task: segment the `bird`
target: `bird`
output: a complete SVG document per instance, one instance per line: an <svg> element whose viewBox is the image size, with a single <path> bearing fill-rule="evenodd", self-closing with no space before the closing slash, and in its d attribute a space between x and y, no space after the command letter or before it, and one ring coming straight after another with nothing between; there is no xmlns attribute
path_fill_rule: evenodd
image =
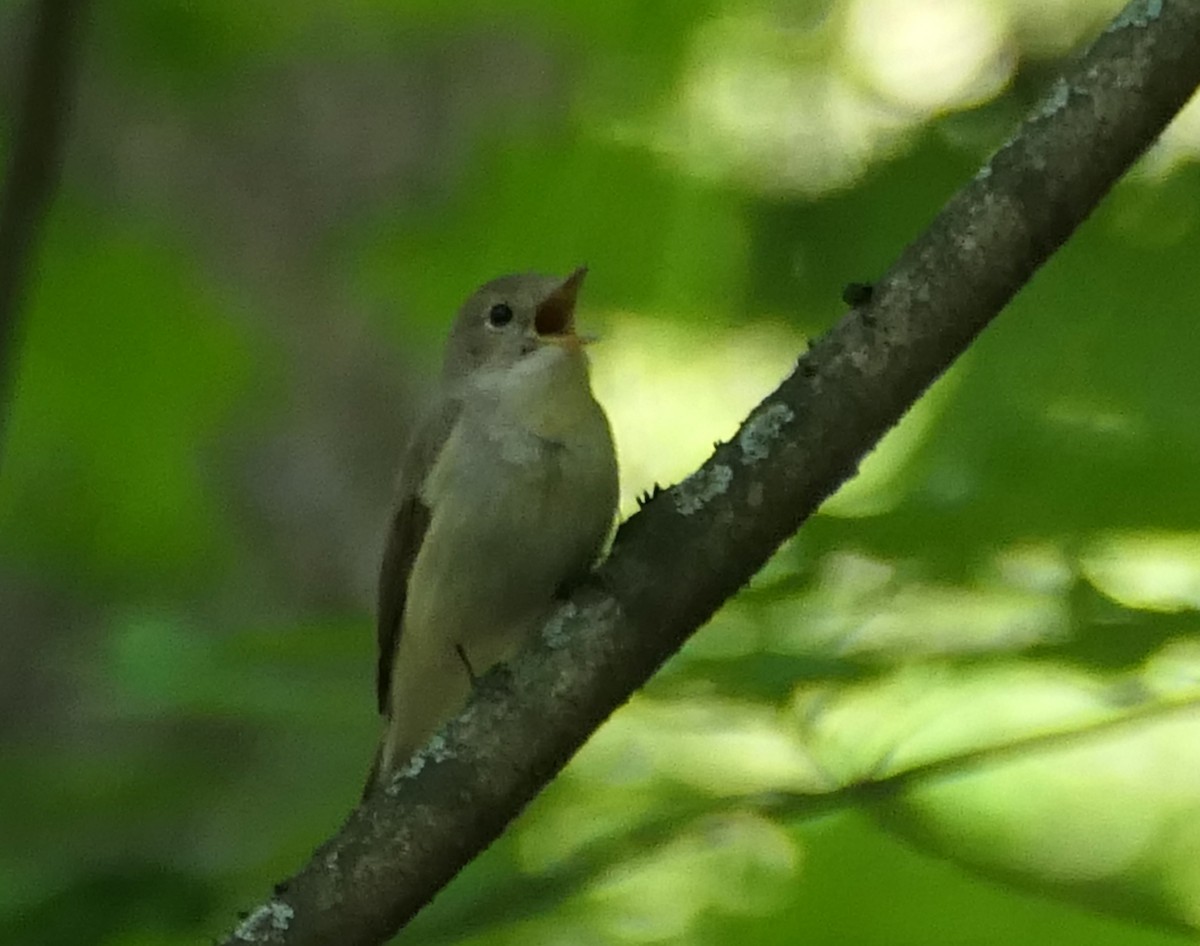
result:
<svg viewBox="0 0 1200 946"><path fill-rule="evenodd" d="M587 269L581 266L565 278L529 273L501 276L482 285L462 305L449 333L439 387L431 405L414 430L401 464L378 584L376 691L384 729L363 797L409 761L440 727L464 707L476 679L495 665L511 659L551 615L562 591L589 573L611 534L618 503L618 466L610 424L590 385L587 339L576 332L575 307Z"/></svg>

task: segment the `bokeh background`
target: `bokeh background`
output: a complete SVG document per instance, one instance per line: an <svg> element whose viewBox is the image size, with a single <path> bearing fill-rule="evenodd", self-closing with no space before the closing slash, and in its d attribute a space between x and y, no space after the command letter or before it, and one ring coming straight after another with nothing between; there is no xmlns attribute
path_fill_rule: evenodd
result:
<svg viewBox="0 0 1200 946"><path fill-rule="evenodd" d="M299 865L356 802L374 744L372 599L393 470L432 381L447 320L473 286L506 270L591 268L579 319L598 334L594 377L619 439L626 516L640 490L685 476L842 312L841 286L876 277L1035 102L1066 56L1099 32L1119 5L1111 0L619 0L604 3L327 0L108 0L91 8L64 180L45 228L12 366L0 500L0 942L120 946L206 942ZM433 943L1186 943L1200 926L1200 417L1200 167L1200 109L1193 105L1075 237L770 566L613 719L506 835L448 888L399 941ZM31 4L0 2L0 153L7 154ZM813 794L966 753L975 759L883 800L850 790L816 805ZM1049 730L1076 736L1006 754L994 747Z"/></svg>

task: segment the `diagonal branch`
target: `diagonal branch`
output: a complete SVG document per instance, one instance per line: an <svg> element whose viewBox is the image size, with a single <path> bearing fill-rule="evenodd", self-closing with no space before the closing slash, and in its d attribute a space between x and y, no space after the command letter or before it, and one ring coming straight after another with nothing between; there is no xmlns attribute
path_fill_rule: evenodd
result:
<svg viewBox="0 0 1200 946"><path fill-rule="evenodd" d="M355 810L339 832L273 898L256 908L226 942L374 944L393 933L494 839L612 711L645 682L846 478L877 440L1008 302L1158 134L1200 83L1200 0L1135 0L1052 88L1020 130L949 203L881 280L871 301L847 314L799 363L792 375L750 415L737 435L692 476L650 502L619 531L612 556L590 585L578 590L544 630L537 645L507 668L488 675L469 706L393 784Z"/></svg>
<svg viewBox="0 0 1200 946"><path fill-rule="evenodd" d="M42 0L36 6L28 56L23 78L22 98L14 131L12 149L0 196L0 400L7 393L4 380L13 367L18 316L38 235L37 231L55 189L61 164L69 102L77 67L76 44L86 0ZM0 408L0 445L3 440L4 414Z"/></svg>

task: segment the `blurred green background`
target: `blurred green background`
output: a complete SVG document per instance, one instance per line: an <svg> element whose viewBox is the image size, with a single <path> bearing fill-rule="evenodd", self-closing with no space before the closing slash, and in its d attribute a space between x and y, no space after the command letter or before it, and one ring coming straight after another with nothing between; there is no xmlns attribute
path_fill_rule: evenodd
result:
<svg viewBox="0 0 1200 946"><path fill-rule="evenodd" d="M0 481L0 943L127 945L206 942L299 865L356 802L375 742L372 600L393 469L436 369L442 335L457 304L475 285L506 270L591 268L579 319L605 339L594 348L595 384L617 430L626 515L640 490L685 476L841 313L841 286L875 278L1029 109L1069 52L1096 35L1119 5L1109 0L666 0L642 3L112 0L92 7L65 175L42 239L19 340ZM1196 356L1200 288L1200 110L1194 102L1141 165L766 571L605 727L501 841L462 874L399 940L429 943L1184 943L1200 928L1200 379ZM0 153L8 154L30 3L0 2ZM972 751L981 755L880 802L848 791L814 805L812 795ZM989 758L989 748L1048 731L1078 736Z"/></svg>

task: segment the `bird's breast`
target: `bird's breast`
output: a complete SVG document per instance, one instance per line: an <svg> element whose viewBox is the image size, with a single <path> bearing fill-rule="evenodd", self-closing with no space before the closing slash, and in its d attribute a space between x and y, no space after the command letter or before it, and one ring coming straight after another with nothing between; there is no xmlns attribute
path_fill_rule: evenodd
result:
<svg viewBox="0 0 1200 946"><path fill-rule="evenodd" d="M407 617L413 625L439 630L489 661L501 653L477 648L510 644L505 627L536 627L529 623L551 605L556 589L585 572L597 556L612 524L616 501L616 471L606 419L597 406L598 428L556 441L517 425L478 424L464 415L451 434L424 485L423 496L431 511L431 522L413 571Z"/></svg>

